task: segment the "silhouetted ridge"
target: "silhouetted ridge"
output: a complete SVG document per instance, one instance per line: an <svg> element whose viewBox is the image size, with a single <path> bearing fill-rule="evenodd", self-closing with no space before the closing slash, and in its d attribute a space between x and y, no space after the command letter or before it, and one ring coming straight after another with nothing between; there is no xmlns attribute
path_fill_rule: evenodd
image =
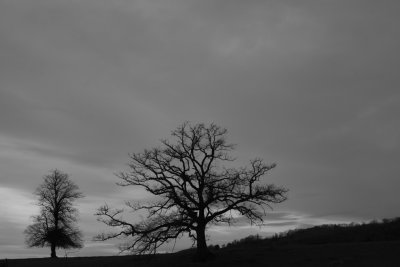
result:
<svg viewBox="0 0 400 267"><path fill-rule="evenodd" d="M305 229L290 230L284 233L274 235L273 237L263 239L259 236L249 236L243 239L234 241L226 245L225 247L239 246L249 246L257 244L261 244L265 245L272 244L292 244L296 243L303 244L317 244L340 243L362 242L381 241L389 241L400 240L400 218L396 218L392 219L385 219L380 222L374 221L367 223L359 224L353 223L336 225L338 224L316 226Z"/></svg>

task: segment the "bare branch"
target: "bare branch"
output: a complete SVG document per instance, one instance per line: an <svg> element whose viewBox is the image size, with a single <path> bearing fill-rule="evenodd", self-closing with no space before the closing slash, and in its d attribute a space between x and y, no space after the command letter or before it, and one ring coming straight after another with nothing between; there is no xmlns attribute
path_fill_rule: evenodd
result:
<svg viewBox="0 0 400 267"><path fill-rule="evenodd" d="M144 211L148 214L143 221L136 223L130 223L122 218L123 210L111 210L107 205L100 207L97 213L98 220L116 229L115 233L101 234L95 238L99 240L105 240L121 236L128 236L132 241L121 246L120 250L138 253L154 253L159 246L186 233L197 242L199 253L204 254L207 250L205 238L205 229L208 224L233 223L234 219L232 212L237 212L248 219L252 223L261 223L266 215L265 208L286 200L287 189L270 184L261 184L260 179L277 165L267 165L260 159L251 160L249 167L227 169L223 168L223 163L235 160L229 154L235 147L226 141L227 130L213 124L208 125L202 124L192 125L186 122L171 133L175 141L161 140L161 147L130 155L129 171L116 174L120 179L120 186L138 186L157 197L158 201L148 203L126 202L127 206L134 212Z"/></svg>
<svg viewBox="0 0 400 267"><path fill-rule="evenodd" d="M79 190L78 186L70 180L68 175L56 169L43 178L43 183L36 189L35 193L39 199L37 204L40 208L40 214L33 217L34 224L28 226L25 232L27 245L31 247L38 247L51 246L51 256L56 257L55 248L78 248L82 247L82 234L74 225L77 219L77 210L72 206L75 200L83 197L83 195Z"/></svg>

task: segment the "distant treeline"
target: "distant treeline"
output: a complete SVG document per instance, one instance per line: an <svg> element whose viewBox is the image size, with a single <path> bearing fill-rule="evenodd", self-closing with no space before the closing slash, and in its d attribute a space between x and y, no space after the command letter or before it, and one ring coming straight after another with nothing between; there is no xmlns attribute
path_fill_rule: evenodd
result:
<svg viewBox="0 0 400 267"><path fill-rule="evenodd" d="M307 229L297 229L278 234L268 238L263 238L258 235L254 235L238 240L236 240L223 246L224 247L233 247L257 245L296 244L317 244L340 243L361 242L384 241L389 241L400 240L400 218L396 218L392 219L383 219L381 222L375 221L368 223L335 224L315 226Z"/></svg>

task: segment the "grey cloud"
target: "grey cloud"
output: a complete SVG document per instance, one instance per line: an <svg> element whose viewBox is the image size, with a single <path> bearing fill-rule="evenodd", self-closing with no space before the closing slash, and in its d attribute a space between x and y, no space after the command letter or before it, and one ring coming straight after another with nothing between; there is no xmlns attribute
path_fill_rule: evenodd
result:
<svg viewBox="0 0 400 267"><path fill-rule="evenodd" d="M396 50L399 42L394 26L398 16L393 12L395 5L350 4L338 1L315 5L310 2L295 5L279 2L243 2L205 3L119 1L115 3L87 1L67 4L61 1L43 1L38 3L24 2L2 3L2 56L7 60L2 63L2 115L2 133L51 145L52 150L35 149L38 153L52 154L78 162L110 167L117 162L125 161L126 154L167 135L169 131L184 120L215 121L228 128L241 146L260 154L278 158L283 164L300 161L312 168L322 160L327 169L332 169L336 164L352 162L345 154L358 158L386 160L385 153L378 147L391 147L393 155L397 155L398 128L396 123L397 105L393 105L391 110L380 110L379 119L369 118L360 123L359 114L385 100L396 96L398 60ZM348 128L345 132L330 137L329 133ZM295 183L291 177L286 183ZM355 172L347 175L359 175Z"/></svg>
<svg viewBox="0 0 400 267"><path fill-rule="evenodd" d="M283 222L267 223L263 225L266 226L273 226L271 227L276 226L296 226L299 224L296 222L290 221L288 222Z"/></svg>

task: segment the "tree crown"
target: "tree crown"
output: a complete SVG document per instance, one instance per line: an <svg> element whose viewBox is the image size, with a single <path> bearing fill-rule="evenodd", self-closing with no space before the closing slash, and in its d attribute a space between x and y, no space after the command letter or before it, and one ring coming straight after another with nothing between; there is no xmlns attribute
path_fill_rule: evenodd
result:
<svg viewBox="0 0 400 267"><path fill-rule="evenodd" d="M75 200L84 196L79 190L78 186L70 180L68 175L56 169L43 177L43 183L36 189L35 194L38 198L37 204L40 208L40 214L33 217L34 223L25 230L27 245L31 247L38 247L51 246L63 248L78 248L82 247L82 234L74 225L77 219L77 210L72 206Z"/></svg>
<svg viewBox="0 0 400 267"><path fill-rule="evenodd" d="M207 224L224 223L231 223L235 220L230 211L234 211L249 219L252 224L262 222L265 214L264 207L274 203L280 203L286 199L286 189L272 185L263 185L258 183L261 177L277 165L267 165L260 159L251 160L249 167L237 168L224 168L223 163L235 160L228 154L234 149L234 145L227 143L226 138L227 130L213 124L207 125L185 123L171 133L175 141L162 140L162 147L146 150L142 153L130 154L129 171L118 173L121 186L140 186L156 197L152 203L126 202L133 211L146 210L148 214L144 221L134 224L123 220L121 216L123 210L112 210L106 205L98 209L99 220L111 226L121 228L119 232L99 235L96 239L103 240L122 235L130 235L134 236L134 241L121 249L142 253L148 251L153 252L162 244L185 233L189 234L193 239L199 241L199 235L203 235Z"/></svg>

